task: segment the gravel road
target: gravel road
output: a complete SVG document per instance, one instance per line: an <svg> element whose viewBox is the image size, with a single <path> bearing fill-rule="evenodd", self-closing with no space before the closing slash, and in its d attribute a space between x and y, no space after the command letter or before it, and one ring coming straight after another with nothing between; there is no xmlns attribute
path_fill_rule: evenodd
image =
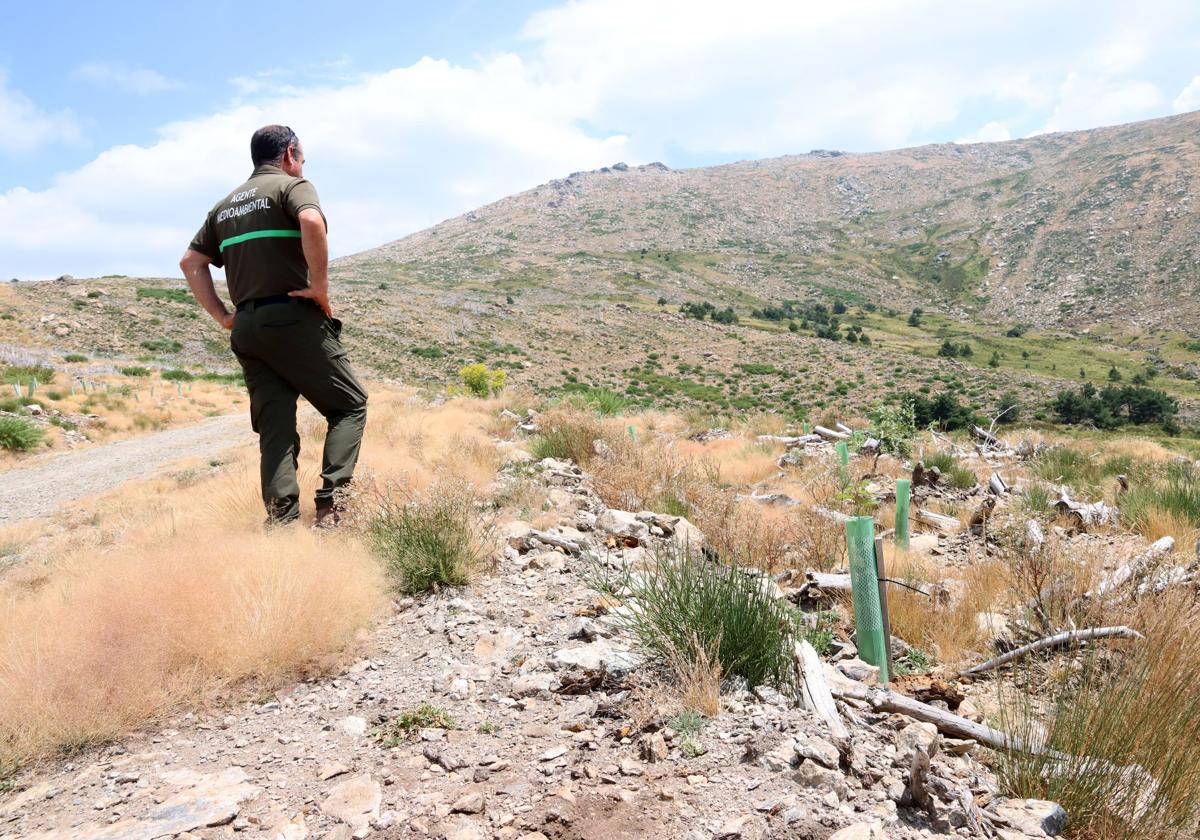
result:
<svg viewBox="0 0 1200 840"><path fill-rule="evenodd" d="M46 457L26 466L0 473L0 525L53 514L63 504L105 492L128 480L149 477L165 463L215 454L235 445L253 441L253 435L247 415L239 414L210 418L194 424L104 445Z"/></svg>

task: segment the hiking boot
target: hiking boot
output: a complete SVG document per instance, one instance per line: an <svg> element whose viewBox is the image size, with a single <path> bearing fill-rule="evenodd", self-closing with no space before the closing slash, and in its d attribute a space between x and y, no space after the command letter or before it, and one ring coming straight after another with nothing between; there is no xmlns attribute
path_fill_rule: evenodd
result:
<svg viewBox="0 0 1200 840"><path fill-rule="evenodd" d="M280 499L271 502L267 507L267 516L263 524L266 530L272 530L299 522L299 512L294 500Z"/></svg>
<svg viewBox="0 0 1200 840"><path fill-rule="evenodd" d="M337 528L341 522L340 512L336 505L332 504L319 505L316 510L316 516L312 527L316 530L331 530Z"/></svg>

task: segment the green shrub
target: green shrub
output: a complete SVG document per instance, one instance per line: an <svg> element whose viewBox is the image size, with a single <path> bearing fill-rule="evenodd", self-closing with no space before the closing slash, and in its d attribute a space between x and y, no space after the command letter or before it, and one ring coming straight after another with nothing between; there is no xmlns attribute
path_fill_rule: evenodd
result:
<svg viewBox="0 0 1200 840"><path fill-rule="evenodd" d="M124 375L129 377L142 378L148 377L151 373L150 369L143 366L128 366L119 368L119 372Z"/></svg>
<svg viewBox="0 0 1200 840"><path fill-rule="evenodd" d="M0 371L0 382L11 384L19 384L24 385L35 379L42 385L52 382L56 374L53 368L43 365L6 365Z"/></svg>
<svg viewBox="0 0 1200 840"><path fill-rule="evenodd" d="M165 370L161 375L161 379L172 381L191 381L195 379L194 375L187 371L179 369Z"/></svg>
<svg viewBox="0 0 1200 840"><path fill-rule="evenodd" d="M490 369L482 363L474 363L462 367L459 371L459 376L462 383L473 396L486 397L495 392L501 391L506 383L507 374L504 370Z"/></svg>
<svg viewBox="0 0 1200 840"><path fill-rule="evenodd" d="M943 450L922 456L922 463L928 468L936 467L941 473L943 478L950 486L960 489L969 489L976 486L978 482L977 477L972 470L959 464L957 460L952 453Z"/></svg>
<svg viewBox="0 0 1200 840"><path fill-rule="evenodd" d="M197 379L208 381L212 381L233 384L240 384L244 385L244 373L241 371L231 373L213 372L205 372L198 375Z"/></svg>
<svg viewBox="0 0 1200 840"><path fill-rule="evenodd" d="M446 354L441 348L434 346L428 347L413 347L409 349L410 354L423 358L430 359L436 359L443 358Z"/></svg>
<svg viewBox="0 0 1200 840"><path fill-rule="evenodd" d="M156 299L179 303L191 303L195 300L192 294L188 290L176 289L168 289L144 287L139 287L136 292L136 297L140 299Z"/></svg>
<svg viewBox="0 0 1200 840"><path fill-rule="evenodd" d="M1110 385L1098 391L1091 383L1082 386L1076 391L1064 390L1057 395L1052 405L1061 422L1068 424L1090 424L1103 429L1112 429L1127 424L1138 425L1156 423L1172 428L1177 428L1175 417L1178 412L1178 403L1174 398L1160 390L1132 385L1120 387Z"/></svg>
<svg viewBox="0 0 1200 840"><path fill-rule="evenodd" d="M88 361L88 357L80 354L68 354L64 357L64 361L68 363L82 363Z"/></svg>
<svg viewBox="0 0 1200 840"><path fill-rule="evenodd" d="M732 565L710 561L688 551L665 550L658 553L649 571L627 575L622 584L639 607L623 619L642 646L664 660L692 651L715 651L723 678L740 677L751 687L764 683L783 690L792 687L791 653L794 635L790 611L764 584L765 578Z"/></svg>
<svg viewBox="0 0 1200 840"><path fill-rule="evenodd" d="M474 493L466 483L447 479L433 485L421 494L399 490L374 500L374 510L368 515L367 528L374 549L382 559L396 589L406 595L438 590L443 586L464 586L486 561L488 555L487 538L490 528L479 516Z"/></svg>
<svg viewBox="0 0 1200 840"><path fill-rule="evenodd" d="M452 716L445 710L431 704L426 701L411 709L405 711L388 721L377 731L376 736L385 746L394 747L401 745L421 729L456 729L457 725Z"/></svg>
<svg viewBox="0 0 1200 840"><path fill-rule="evenodd" d="M878 404L867 413L871 423L870 434L880 441L880 451L907 458L911 450L911 444L916 435L915 413L911 401L902 401L896 405Z"/></svg>
<svg viewBox="0 0 1200 840"><path fill-rule="evenodd" d="M179 352L183 349L183 345L178 341L167 339L154 339L141 342L140 346L150 352L161 353Z"/></svg>
<svg viewBox="0 0 1200 840"><path fill-rule="evenodd" d="M1016 494L1016 501L1024 514L1034 517L1043 517L1049 514L1049 506L1054 497L1049 486L1040 482L1029 482L1021 491Z"/></svg>
<svg viewBox="0 0 1200 840"><path fill-rule="evenodd" d="M626 397L608 388L578 384L565 386L564 390L583 403L585 407L592 408L600 414L606 416L619 414L629 408L630 402Z"/></svg>
<svg viewBox="0 0 1200 840"><path fill-rule="evenodd" d="M957 397L947 390L939 394L931 400L919 394L913 395L903 395L903 399L911 401L913 405L915 422L918 428L925 428L932 425L948 431L964 428L977 420L971 410L959 402ZM927 386L920 389L925 392L929 390Z"/></svg>
<svg viewBox="0 0 1200 840"><path fill-rule="evenodd" d="M40 427L25 419L16 417L0 417L0 448L10 451L21 452L27 452L33 449L43 440L44 432Z"/></svg>

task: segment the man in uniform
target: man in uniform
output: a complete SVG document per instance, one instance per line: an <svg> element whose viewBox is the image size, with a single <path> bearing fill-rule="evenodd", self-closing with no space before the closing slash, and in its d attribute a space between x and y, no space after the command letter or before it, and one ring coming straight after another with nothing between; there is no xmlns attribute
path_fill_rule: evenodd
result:
<svg viewBox="0 0 1200 840"><path fill-rule="evenodd" d="M338 524L339 490L350 482L357 460L366 418L367 395L352 372L340 340L341 322L334 318L329 304L327 225L314 188L303 176L304 153L299 139L289 127L269 124L254 133L251 140L252 176L214 206L179 263L196 299L216 321L231 332L231 347L242 367L250 396L252 428L259 434L262 492L269 526L299 520L299 487L296 474L300 445L296 424L297 396L301 395L328 420L320 488L316 493L316 526L329 527ZM231 314L214 291L210 265L225 268L229 294L237 312Z"/></svg>

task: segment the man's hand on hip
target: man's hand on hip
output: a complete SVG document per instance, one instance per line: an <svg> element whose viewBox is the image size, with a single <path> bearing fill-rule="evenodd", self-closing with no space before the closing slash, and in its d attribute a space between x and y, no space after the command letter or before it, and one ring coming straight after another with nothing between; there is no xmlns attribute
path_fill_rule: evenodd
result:
<svg viewBox="0 0 1200 840"><path fill-rule="evenodd" d="M310 299L316 303L328 317L333 318L330 302L327 291L318 291L311 288L289 292L289 296L299 298Z"/></svg>
<svg viewBox="0 0 1200 840"><path fill-rule="evenodd" d="M217 319L223 328L230 331L233 329L235 314L227 312L220 315Z"/></svg>

